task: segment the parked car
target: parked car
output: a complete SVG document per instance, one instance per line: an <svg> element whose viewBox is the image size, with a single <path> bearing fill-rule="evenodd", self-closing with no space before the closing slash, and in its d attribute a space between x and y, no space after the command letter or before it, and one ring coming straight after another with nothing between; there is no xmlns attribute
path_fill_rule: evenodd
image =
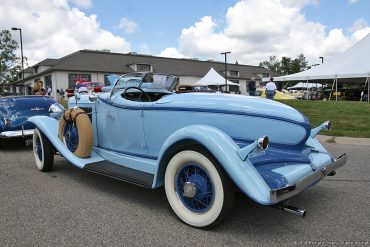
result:
<svg viewBox="0 0 370 247"><path fill-rule="evenodd" d="M81 81L77 81L75 85L75 88L70 88L66 89L67 98L69 98L75 95L80 87L86 87L89 93L90 92L102 92L102 88L104 87L104 84L100 82L93 82Z"/></svg>
<svg viewBox="0 0 370 247"><path fill-rule="evenodd" d="M61 154L64 158L77 167L89 171L154 189L163 186L169 203L175 214L185 223L198 228L207 228L217 225L225 219L232 206L236 188L252 200L263 205L277 207L301 216L306 215L304 210L295 208L288 204L287 200L317 183L326 176L333 176L337 168L345 164L347 158L345 154L336 159L320 144L316 137L321 130L330 128L330 121L312 129L308 119L295 109L278 102L261 98L222 94L193 93L179 94L172 93L178 79L174 77L149 73L140 75L141 80L137 85L126 87L119 87L120 80L116 80L110 92L89 96L92 103L91 121L84 111L75 107L64 112L61 108L53 108L54 117L40 116L29 118L36 126L33 137L35 162L38 169L45 172L52 170L55 152ZM120 79L133 77L126 74ZM325 199L318 195L317 200Z"/></svg>
<svg viewBox="0 0 370 247"><path fill-rule="evenodd" d="M31 137L33 133L34 124L28 121L29 117L40 115L45 115L49 116L49 107L57 102L53 99L45 96L10 96L6 97L0 98L0 141L4 139L10 138L25 137Z"/></svg>

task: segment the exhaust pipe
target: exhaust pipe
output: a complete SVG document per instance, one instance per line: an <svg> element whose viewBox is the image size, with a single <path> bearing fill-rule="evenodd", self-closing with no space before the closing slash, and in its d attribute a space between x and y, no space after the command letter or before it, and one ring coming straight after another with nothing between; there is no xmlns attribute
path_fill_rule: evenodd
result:
<svg viewBox="0 0 370 247"><path fill-rule="evenodd" d="M281 208L282 210L293 214L301 217L304 218L306 214L306 210L298 208L291 206L282 206Z"/></svg>

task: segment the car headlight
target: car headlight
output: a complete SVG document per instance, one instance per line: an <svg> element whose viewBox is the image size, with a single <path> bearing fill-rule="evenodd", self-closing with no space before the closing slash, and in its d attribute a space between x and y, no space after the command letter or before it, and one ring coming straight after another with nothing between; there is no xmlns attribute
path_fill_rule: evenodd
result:
<svg viewBox="0 0 370 247"><path fill-rule="evenodd" d="M52 117L59 120L60 118L63 114L65 110L63 106L62 105L58 103L56 103L52 104L49 108L49 112L51 118Z"/></svg>

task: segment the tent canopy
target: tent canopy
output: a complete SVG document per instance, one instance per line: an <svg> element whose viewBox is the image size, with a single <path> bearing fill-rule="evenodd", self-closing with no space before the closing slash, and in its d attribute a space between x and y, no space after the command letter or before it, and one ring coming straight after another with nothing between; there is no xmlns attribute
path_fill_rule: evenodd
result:
<svg viewBox="0 0 370 247"><path fill-rule="evenodd" d="M291 87L288 87L288 90L300 89L305 88L303 89L320 88L322 87L322 84L318 83L304 83L300 82L295 85Z"/></svg>
<svg viewBox="0 0 370 247"><path fill-rule="evenodd" d="M336 56L322 64L305 71L285 76L275 77L274 78L275 81L305 81L312 80L329 81L333 81L334 78L338 79L342 79L365 78L370 77L370 65L369 61L370 47L370 34L369 34L346 51Z"/></svg>
<svg viewBox="0 0 370 247"><path fill-rule="evenodd" d="M220 86L222 85L226 85L225 82L225 78L223 77L217 72L212 68L211 68L206 75L195 84L196 85L203 85L207 86L214 85ZM239 84L227 80L227 85L230 85L239 86Z"/></svg>

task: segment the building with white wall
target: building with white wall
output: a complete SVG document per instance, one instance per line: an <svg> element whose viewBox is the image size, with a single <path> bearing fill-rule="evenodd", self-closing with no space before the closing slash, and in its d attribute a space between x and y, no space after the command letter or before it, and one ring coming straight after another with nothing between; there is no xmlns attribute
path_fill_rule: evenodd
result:
<svg viewBox="0 0 370 247"><path fill-rule="evenodd" d="M16 82L18 93L23 93L30 94L33 83L37 80L42 80L44 83L44 87L52 87L52 96L56 97L56 91L62 89L73 88L75 79L83 79L90 81L106 82L105 76L111 74L123 74L133 72L154 72L158 73L171 74L179 77L180 84L194 84L204 76L212 66L221 76L225 76L225 65L223 62L209 61L201 61L197 59L181 59L160 57L133 53L121 54L123 53L112 53L108 51L81 50L58 59L52 59L48 58L25 70L25 79ZM247 84L253 76L258 81L262 81L263 78L267 78L271 76L276 76L276 73L270 71L263 67L228 63L227 66L227 79L240 85L239 89L241 94L247 94ZM230 91L237 90L237 87L231 87Z"/></svg>

